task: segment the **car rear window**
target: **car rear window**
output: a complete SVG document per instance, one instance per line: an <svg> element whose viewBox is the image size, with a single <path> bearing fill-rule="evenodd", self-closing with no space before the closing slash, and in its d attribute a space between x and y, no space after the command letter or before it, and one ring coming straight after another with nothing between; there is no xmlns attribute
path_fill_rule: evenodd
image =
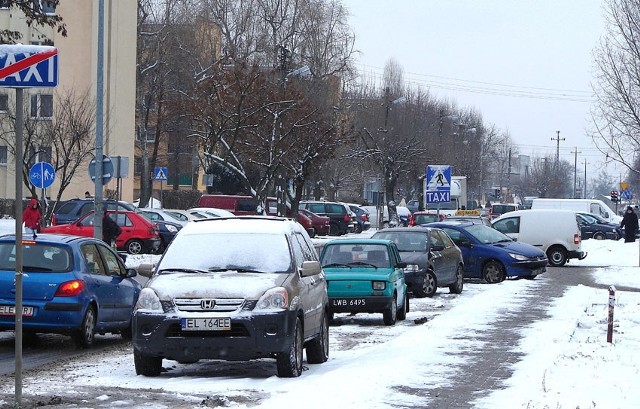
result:
<svg viewBox="0 0 640 409"><path fill-rule="evenodd" d="M69 249L59 246L38 243L34 244L23 244L23 271L28 272L59 272L70 271L73 267L73 258ZM0 270L15 270L15 243L0 243Z"/></svg>
<svg viewBox="0 0 640 409"><path fill-rule="evenodd" d="M327 213L346 214L347 212L345 207L341 205L337 204L326 203L325 205L327 209Z"/></svg>
<svg viewBox="0 0 640 409"><path fill-rule="evenodd" d="M72 202L65 202L56 212L56 213L61 214L68 214L73 211L76 207L76 203Z"/></svg>

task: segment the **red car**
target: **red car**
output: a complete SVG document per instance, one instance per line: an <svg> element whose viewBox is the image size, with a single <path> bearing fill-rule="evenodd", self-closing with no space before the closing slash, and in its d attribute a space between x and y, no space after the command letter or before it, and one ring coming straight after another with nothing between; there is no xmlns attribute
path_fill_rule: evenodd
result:
<svg viewBox="0 0 640 409"><path fill-rule="evenodd" d="M320 235L325 236L329 234L330 228L330 217L326 216L321 216L305 209L299 209L298 213L303 215L310 219L314 230L316 235Z"/></svg>
<svg viewBox="0 0 640 409"><path fill-rule="evenodd" d="M154 253L158 251L161 241L157 226L149 221L141 215L131 211L107 211L106 213L121 227L122 233L117 237L116 244L118 250L126 251L131 254ZM67 234L90 237L94 236L94 212L92 211L70 224L60 225L44 228L42 232L49 233Z"/></svg>

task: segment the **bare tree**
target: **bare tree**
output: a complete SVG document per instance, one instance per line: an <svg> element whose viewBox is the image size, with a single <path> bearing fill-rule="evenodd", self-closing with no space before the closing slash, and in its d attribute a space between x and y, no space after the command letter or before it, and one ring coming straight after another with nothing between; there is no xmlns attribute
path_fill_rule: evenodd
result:
<svg viewBox="0 0 640 409"><path fill-rule="evenodd" d="M90 96L89 89L79 93L71 89L55 93L55 103L52 118L47 120L36 119L25 113L24 136L24 146L22 162L23 170L23 180L33 197L37 196L37 188L30 183L29 176L29 169L36 157L50 161L56 173L56 178L60 186L55 199L58 204L64 192L71 183L80 166L91 156L95 145L95 128L94 124L95 116L95 102ZM8 147L8 151L15 157L15 114L9 113L9 121L0 121L0 140L4 141ZM53 206L47 209L46 217L49 218L54 210Z"/></svg>
<svg viewBox="0 0 640 409"><path fill-rule="evenodd" d="M636 156L640 147L640 72L638 68L640 64L640 3L635 0L607 0L607 31L595 53L597 68L596 80L593 87L597 100L592 111L593 132L592 137L596 146L612 160L626 166L629 170L637 173L639 170L635 165Z"/></svg>

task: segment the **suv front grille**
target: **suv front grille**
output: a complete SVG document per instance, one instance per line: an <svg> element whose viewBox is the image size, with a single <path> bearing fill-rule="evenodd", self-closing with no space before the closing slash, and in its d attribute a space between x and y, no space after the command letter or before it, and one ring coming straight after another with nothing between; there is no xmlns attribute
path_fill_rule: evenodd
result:
<svg viewBox="0 0 640 409"><path fill-rule="evenodd" d="M244 299L237 299L215 298L208 299L202 298L178 298L174 299L175 310L186 312L232 312L240 309L243 305L245 301Z"/></svg>

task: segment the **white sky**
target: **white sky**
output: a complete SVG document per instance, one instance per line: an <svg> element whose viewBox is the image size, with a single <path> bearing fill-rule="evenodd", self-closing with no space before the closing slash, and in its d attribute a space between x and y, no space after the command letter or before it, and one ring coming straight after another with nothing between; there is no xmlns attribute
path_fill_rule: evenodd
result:
<svg viewBox="0 0 640 409"><path fill-rule="evenodd" d="M517 313L526 311L536 288L544 284L546 277L544 273L533 280L510 280L493 286L466 282L462 295L453 295L440 288L434 298L411 299L412 310L404 321L386 328L378 314L357 314L358 323L351 324L346 314L343 325L330 327L330 359L322 365L304 365L309 368L297 379L276 378L274 360L243 362L203 361L188 366L165 360L163 365L167 372L156 378L136 377L131 349L125 349L116 354L109 350L93 355L88 354L33 377L25 376L23 394L76 395L87 386L103 386L133 390L132 395L144 395L146 390L163 390L199 407L203 395L226 401L224 407L246 408L245 403L238 403L239 397L261 395L260 408L279 408L291 406L291 402L305 402L308 408L385 408L394 403L404 407L412 405L426 407L421 397L399 392L398 384L427 390L445 386L453 380L464 379L464 359L470 359L470 349L486 348L481 337L471 342L468 338L487 330L507 311ZM577 286L571 288L548 309L549 317L521 330L522 341L510 347L524 355L512 368L515 372L502 389L480 394L473 407L480 409L617 408L636 408L640 406L640 353L640 292L616 292L614 343L606 343L608 290ZM639 246L637 242L586 240L582 247L590 254L582 261L573 260L562 270L569 275L576 266L595 266L594 278L602 284L631 287L640 290ZM107 394L96 397L86 397L110 408L135 407L132 400L116 400ZM128 259L130 268L143 260L157 260L159 256L135 256ZM364 340L352 349L341 348L341 341L350 338ZM15 385L9 377L0 387L1 392L11 394ZM417 325L412 321L426 315L430 317L426 323ZM154 401L153 407L164 407L160 401Z"/></svg>
<svg viewBox="0 0 640 409"><path fill-rule="evenodd" d="M556 155L556 131L560 131L560 156L574 164L574 152L578 146L578 169L583 169L586 159L590 179L592 170L600 168L604 160L587 135L594 68L593 51L605 31L603 0L564 0L560 1L520 0L494 0L488 1L466 0L447 1L437 0L342 0L351 13L350 24L356 34L356 48L361 51L358 68L366 73L380 76L388 59L393 58L403 67L406 80L429 88L434 95L454 103L460 108L472 108L483 114L484 121L510 133L521 154L540 156Z"/></svg>

